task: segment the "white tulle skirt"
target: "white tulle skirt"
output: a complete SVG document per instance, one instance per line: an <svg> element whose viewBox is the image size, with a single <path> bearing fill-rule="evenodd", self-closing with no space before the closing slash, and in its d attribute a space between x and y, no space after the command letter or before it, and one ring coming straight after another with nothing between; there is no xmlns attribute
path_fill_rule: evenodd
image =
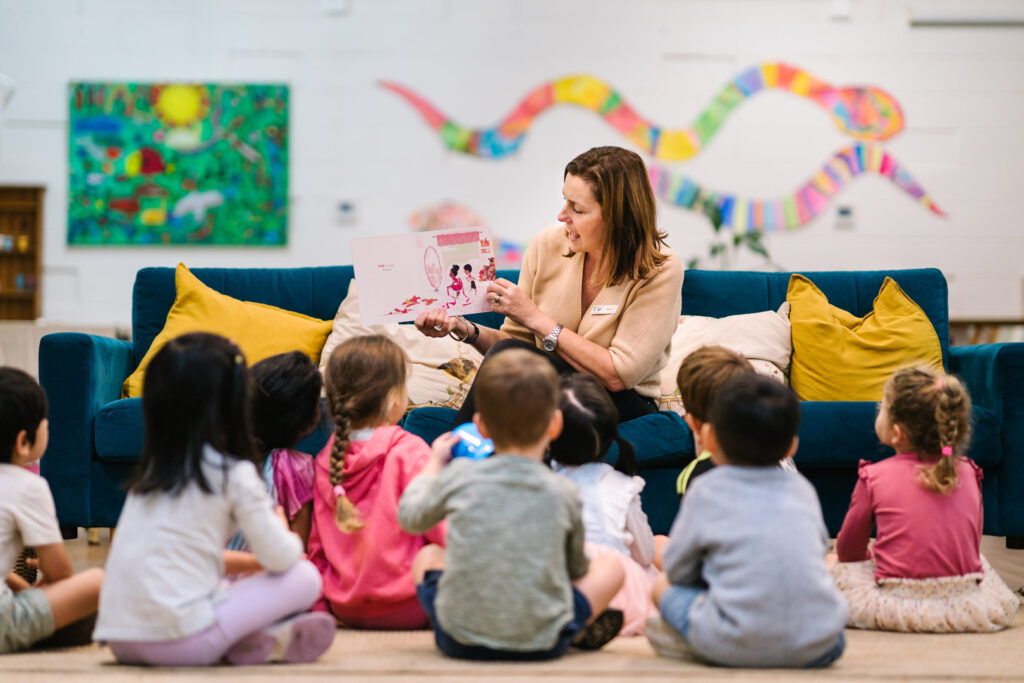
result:
<svg viewBox="0 0 1024 683"><path fill-rule="evenodd" d="M849 603L848 626L854 628L911 632L949 633L958 632L989 632L1001 630L1010 625L1021 602L982 556L983 572L961 576L920 579L883 579L876 582L874 561L835 564L831 570L837 585Z"/></svg>

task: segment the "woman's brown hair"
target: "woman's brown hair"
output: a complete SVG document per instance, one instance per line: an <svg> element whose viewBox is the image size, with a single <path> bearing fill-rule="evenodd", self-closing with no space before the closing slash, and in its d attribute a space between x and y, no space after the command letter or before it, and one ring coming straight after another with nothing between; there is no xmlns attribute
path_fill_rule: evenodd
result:
<svg viewBox="0 0 1024 683"><path fill-rule="evenodd" d="M957 487L957 461L968 443L971 406L967 391L956 377L939 373L925 367L913 367L897 371L886 384L884 396L890 423L902 427L912 448L922 460L938 457L936 463L920 467L919 480L925 488L943 494L948 494ZM947 449L948 457L942 450Z"/></svg>
<svg viewBox="0 0 1024 683"><path fill-rule="evenodd" d="M668 236L657 229L655 200L646 168L642 159L635 153L619 147L606 146L593 148L579 155L567 164L563 177L570 174L580 178L589 184L600 207L605 226L602 262L608 264L606 285L616 285L624 280L648 278L668 257L660 250Z"/></svg>
<svg viewBox="0 0 1024 683"><path fill-rule="evenodd" d="M343 532L350 533L363 527L358 511L344 492L342 479L350 433L354 425L359 426L387 414L387 397L406 382L406 357L402 349L389 339L379 335L367 335L347 340L334 349L328 362L325 379L328 408L336 425L330 460L330 483L337 490L336 509L336 524Z"/></svg>

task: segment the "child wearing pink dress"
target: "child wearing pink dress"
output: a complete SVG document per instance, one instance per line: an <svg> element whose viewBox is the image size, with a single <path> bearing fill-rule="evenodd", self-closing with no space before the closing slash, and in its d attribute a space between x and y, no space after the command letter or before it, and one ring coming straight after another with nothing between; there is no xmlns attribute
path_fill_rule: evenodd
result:
<svg viewBox="0 0 1024 683"><path fill-rule="evenodd" d="M446 524L441 523L423 535L404 533L397 521L398 501L406 487L427 463L431 450L423 440L397 426L407 407L405 354L398 346L383 336L369 335L344 341L332 352L325 375L329 410L335 422L335 432L316 459L312 526L309 538L309 557L323 578L323 596L314 609L331 612L342 625L360 628L387 629L425 628L429 622L418 600L411 572L412 561L419 550L429 543L444 545Z"/></svg>
<svg viewBox="0 0 1024 683"><path fill-rule="evenodd" d="M272 498L285 514L290 529L302 538L304 549L307 545L312 515L314 460L312 455L293 449L297 442L317 425L321 417L320 400L322 379L317 367L307 355L298 351L268 357L249 368L252 387L250 402L253 420L254 440L259 451L266 454L260 473ZM231 572L245 573L259 569L249 557L229 554L225 555ZM239 532L228 544L229 550L248 550L244 538Z"/></svg>
<svg viewBox="0 0 1024 683"><path fill-rule="evenodd" d="M958 380L922 367L900 370L888 381L875 425L879 440L897 451L896 455L876 463L861 461L858 480L836 546L838 562L831 570L850 607L848 626L869 629L929 632L979 632L1000 630L1010 625L1019 605L1017 598L980 554L982 527L981 469L959 453L966 447L970 410L969 396ZM873 525L877 528L876 541L869 545Z"/></svg>
<svg viewBox="0 0 1024 683"><path fill-rule="evenodd" d="M607 391L590 375L575 373L562 378L559 406L563 416L563 432L550 446L553 469L577 483L583 503L582 515L585 537L585 551L590 558L608 555L618 558L625 572L624 583L608 607L623 611L623 626L618 634L626 636L643 635L646 619L655 608L650 596L657 569L653 566L656 550L656 541L641 505L640 494L644 487L644 479L635 475L636 467L635 453L631 444L618 436L618 413ZM611 443L618 443L619 453L614 467L604 462Z"/></svg>

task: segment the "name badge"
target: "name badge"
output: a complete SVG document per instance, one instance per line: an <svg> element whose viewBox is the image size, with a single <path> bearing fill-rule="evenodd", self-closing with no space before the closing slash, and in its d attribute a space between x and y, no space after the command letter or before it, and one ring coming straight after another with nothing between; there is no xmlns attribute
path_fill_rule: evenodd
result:
<svg viewBox="0 0 1024 683"><path fill-rule="evenodd" d="M591 315L607 315L612 314L616 312L618 307L617 305L594 305L591 309Z"/></svg>

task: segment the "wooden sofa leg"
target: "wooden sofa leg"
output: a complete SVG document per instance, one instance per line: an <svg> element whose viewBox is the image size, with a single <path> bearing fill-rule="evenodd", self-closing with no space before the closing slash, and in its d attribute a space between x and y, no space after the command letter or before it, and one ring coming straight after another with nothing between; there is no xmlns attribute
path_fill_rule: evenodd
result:
<svg viewBox="0 0 1024 683"><path fill-rule="evenodd" d="M93 546L100 545L101 541L101 529L97 527L90 527L87 531L87 544Z"/></svg>
<svg viewBox="0 0 1024 683"><path fill-rule="evenodd" d="M1007 549L1020 550L1024 550L1024 536L1006 536L1006 545Z"/></svg>

